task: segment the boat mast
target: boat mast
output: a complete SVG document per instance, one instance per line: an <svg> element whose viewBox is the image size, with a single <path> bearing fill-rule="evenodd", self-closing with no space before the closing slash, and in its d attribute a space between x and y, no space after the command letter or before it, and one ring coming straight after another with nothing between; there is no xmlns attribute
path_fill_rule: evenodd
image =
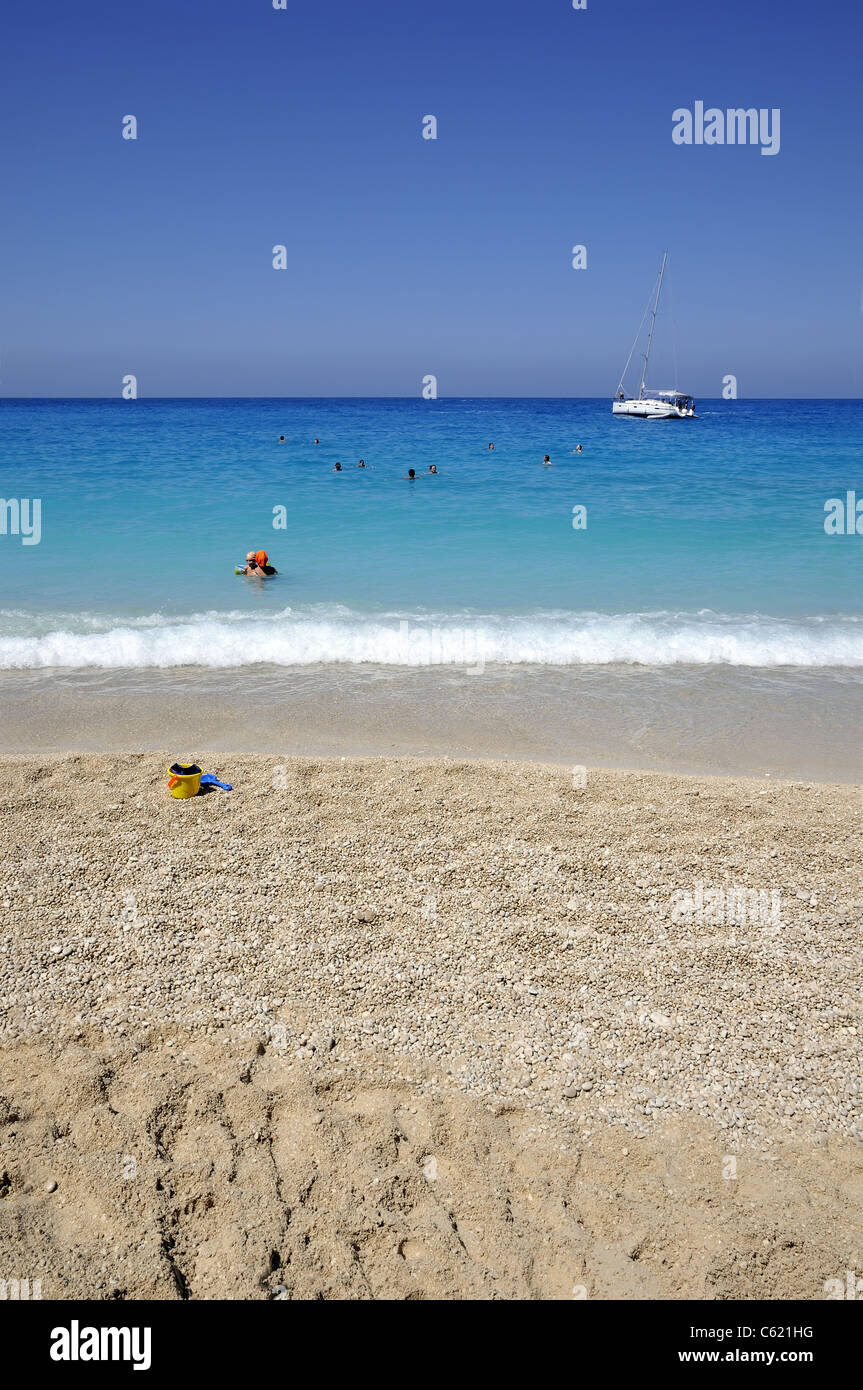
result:
<svg viewBox="0 0 863 1390"><path fill-rule="evenodd" d="M644 386L657 313L667 258L667 250L663 256L651 321L647 345L643 360L643 369L639 388L638 399L643 400Z"/></svg>

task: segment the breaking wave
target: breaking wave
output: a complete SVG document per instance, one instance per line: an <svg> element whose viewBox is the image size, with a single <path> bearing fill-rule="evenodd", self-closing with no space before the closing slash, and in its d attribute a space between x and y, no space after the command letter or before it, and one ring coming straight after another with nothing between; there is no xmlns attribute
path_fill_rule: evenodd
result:
<svg viewBox="0 0 863 1390"><path fill-rule="evenodd" d="M785 619L760 615L729 616L711 612L606 614L549 612L525 615L392 613L369 615L335 606L255 615L237 612L195 614L178 618L158 614L130 619L85 615L35 619L20 612L0 611L0 669L98 668L242 667L258 664L293 666L333 663L409 666L523 664L556 666L610 664L653 666L721 664L748 667L863 667L863 618L839 616Z"/></svg>

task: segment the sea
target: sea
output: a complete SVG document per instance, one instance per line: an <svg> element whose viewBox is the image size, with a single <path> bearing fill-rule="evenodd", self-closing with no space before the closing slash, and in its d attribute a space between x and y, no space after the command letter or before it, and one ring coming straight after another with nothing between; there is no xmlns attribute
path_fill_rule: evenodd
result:
<svg viewBox="0 0 863 1390"><path fill-rule="evenodd" d="M1 399L0 409L0 670L132 669L357 666L725 667L755 669L863 669L863 539L849 516L844 534L828 534L824 522L855 490L863 508L863 402L850 400L696 400L696 420L643 421L612 417L609 399ZM279 574L265 583L235 574L247 551L265 549Z"/></svg>

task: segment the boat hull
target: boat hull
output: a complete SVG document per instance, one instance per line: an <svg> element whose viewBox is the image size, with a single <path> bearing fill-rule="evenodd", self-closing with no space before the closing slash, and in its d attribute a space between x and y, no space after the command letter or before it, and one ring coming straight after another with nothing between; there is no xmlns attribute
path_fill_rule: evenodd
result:
<svg viewBox="0 0 863 1390"><path fill-rule="evenodd" d="M633 399L622 401L613 401L612 406L613 414L632 418L645 419L674 419L697 418L692 410L683 410L670 402L646 399L639 400Z"/></svg>

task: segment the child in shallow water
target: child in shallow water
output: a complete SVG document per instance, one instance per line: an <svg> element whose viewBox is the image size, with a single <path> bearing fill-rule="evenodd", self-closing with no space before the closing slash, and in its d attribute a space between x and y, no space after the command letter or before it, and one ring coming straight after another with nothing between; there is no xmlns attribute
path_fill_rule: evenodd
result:
<svg viewBox="0 0 863 1390"><path fill-rule="evenodd" d="M271 577L279 572L269 564L267 552L263 550L255 552L248 552L246 558L246 565L242 572L247 575L260 578Z"/></svg>

